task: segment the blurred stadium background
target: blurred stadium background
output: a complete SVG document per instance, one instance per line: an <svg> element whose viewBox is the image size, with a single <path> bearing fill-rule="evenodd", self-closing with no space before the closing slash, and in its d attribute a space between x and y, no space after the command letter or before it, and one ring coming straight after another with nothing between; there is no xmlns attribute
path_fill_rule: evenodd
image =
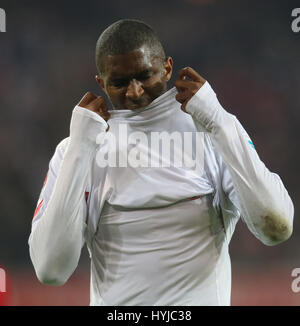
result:
<svg viewBox="0 0 300 326"><path fill-rule="evenodd" d="M299 153L300 83L300 33L294 33L291 28L293 8L300 7L299 1L202 0L126 1L118 0L56 1L27 1L1 0L0 7L6 10L7 20L7 33L0 33L0 140L1 144L0 231L0 265L7 273L8 288L6 300L1 304L14 305L89 305L89 259L85 248L78 268L67 284L59 288L44 286L38 282L30 261L27 242L33 214L49 161L59 140L68 136L69 123L72 109L87 90L97 93L101 92L93 79L95 75L94 52L95 43L101 31L116 20L123 18L134 18L143 20L153 26L163 43L167 54L173 57L175 64L175 72L169 86L174 82L178 70L185 66L192 66L211 83L224 107L239 118L251 137L261 158L270 169L281 176L295 204L295 219L293 236L286 242L276 247L266 247L253 237L242 222L238 223L230 248L232 260L232 305L300 305L300 293L294 293L291 288L293 268L300 267L300 225L297 208L300 200L300 157Z"/></svg>

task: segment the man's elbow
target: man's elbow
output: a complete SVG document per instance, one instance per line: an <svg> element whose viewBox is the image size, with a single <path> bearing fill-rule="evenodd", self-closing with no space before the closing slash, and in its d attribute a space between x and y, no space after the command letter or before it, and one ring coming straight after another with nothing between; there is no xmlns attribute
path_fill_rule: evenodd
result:
<svg viewBox="0 0 300 326"><path fill-rule="evenodd" d="M30 257L37 277L40 282L46 285L59 286L60 286L66 283L67 279L63 277L62 278L62 273L57 271L55 267L53 266L57 265L52 262L54 261L50 262L47 258L46 260L44 255L42 256L34 251L32 246L30 242L29 241L30 249Z"/></svg>
<svg viewBox="0 0 300 326"><path fill-rule="evenodd" d="M270 246L274 246L279 244L287 240L291 237L293 231L293 227L292 223L288 219L272 215L267 215L262 217L263 225L261 229L262 233L262 237L261 239L264 244Z"/></svg>
<svg viewBox="0 0 300 326"><path fill-rule="evenodd" d="M29 241L30 253L30 257L37 277L40 282L46 285L57 286L61 286L65 284L68 280L74 271L77 265L78 261L77 259L69 259L70 255L61 255L61 253L57 253L57 251L53 250L47 252L45 249L41 250L36 250L36 247L32 245L32 241Z"/></svg>
<svg viewBox="0 0 300 326"><path fill-rule="evenodd" d="M61 286L65 284L67 282L68 278L66 278L62 277L53 271L49 270L50 269L46 270L41 268L39 269L35 269L36 275L38 279L42 284L52 286Z"/></svg>

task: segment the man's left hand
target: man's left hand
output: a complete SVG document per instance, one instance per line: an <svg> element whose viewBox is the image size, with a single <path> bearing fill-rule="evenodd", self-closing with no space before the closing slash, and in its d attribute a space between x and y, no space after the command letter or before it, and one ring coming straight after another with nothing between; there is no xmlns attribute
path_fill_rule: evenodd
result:
<svg viewBox="0 0 300 326"><path fill-rule="evenodd" d="M179 72L179 77L174 84L179 93L176 96L176 100L182 104L181 109L185 112L186 112L185 108L188 102L192 97L203 85L206 81L206 80L197 73L194 69L190 67L182 68ZM189 79L186 78L188 77Z"/></svg>

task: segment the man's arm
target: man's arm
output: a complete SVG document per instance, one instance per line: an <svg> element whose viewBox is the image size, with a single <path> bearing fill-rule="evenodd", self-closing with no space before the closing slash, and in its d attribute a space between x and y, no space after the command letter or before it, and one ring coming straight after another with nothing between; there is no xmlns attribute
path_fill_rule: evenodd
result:
<svg viewBox="0 0 300 326"><path fill-rule="evenodd" d="M53 285L60 285L65 283L77 267L84 240L85 223L87 211L84 195L87 184L87 180L91 165L97 146L96 139L99 134L104 135L107 128L106 121L109 117L108 113L100 114L103 106L103 101L89 92L74 109L72 115L69 141L63 154L59 147L51 161L47 179L41 194L35 216L33 220L32 229L29 240L30 254L37 276L42 283Z"/></svg>
<svg viewBox="0 0 300 326"><path fill-rule="evenodd" d="M236 117L224 110L218 100L215 93L207 82L191 68L186 68L181 71L180 75L181 79L175 83L176 86L179 91L177 98L182 104L182 109L186 112L190 113L198 126L199 130L208 132L214 146L224 161L227 167L231 177L236 197L235 204L240 211L242 216L251 232L266 245L275 245L288 239L292 233L294 208L290 197L281 180L277 174L271 173L260 159L256 151L250 138ZM191 80L186 80L187 76Z"/></svg>

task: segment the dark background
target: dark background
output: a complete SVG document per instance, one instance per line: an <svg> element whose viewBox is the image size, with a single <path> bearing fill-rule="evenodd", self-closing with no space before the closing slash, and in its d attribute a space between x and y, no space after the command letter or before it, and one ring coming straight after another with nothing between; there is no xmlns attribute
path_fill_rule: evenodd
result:
<svg viewBox="0 0 300 326"><path fill-rule="evenodd" d="M230 248L233 270L233 304L300 304L300 294L293 293L290 287L292 280L291 271L300 265L299 253L300 243L298 212L297 208L300 200L299 171L300 65L300 33L294 33L291 28L293 8L300 7L300 1L195 0L133 1L112 0L108 1L23 1L5 0L0 2L0 7L5 9L7 17L7 33L0 33L0 133L1 155L0 166L1 176L0 199L0 266L6 270L11 283L11 304L87 304L89 263L85 248L77 271L69 286L74 292L78 283L85 292L83 301L73 301L77 294L59 301L47 298L47 293L59 290L62 296L69 292L38 285L30 260L27 243L33 214L49 161L59 141L68 136L71 113L74 106L87 91L102 94L94 78L97 72L94 61L95 44L100 34L108 25L122 18L133 18L143 20L154 28L163 43L167 55L173 56L174 72L169 88L173 86L179 68L191 66L210 82L223 106L230 112L236 115L250 135L261 158L270 170L280 175L293 200L295 207L294 233L288 241L275 247L266 247L254 238L242 221L237 226ZM35 288L38 294L33 300L32 292Z"/></svg>

